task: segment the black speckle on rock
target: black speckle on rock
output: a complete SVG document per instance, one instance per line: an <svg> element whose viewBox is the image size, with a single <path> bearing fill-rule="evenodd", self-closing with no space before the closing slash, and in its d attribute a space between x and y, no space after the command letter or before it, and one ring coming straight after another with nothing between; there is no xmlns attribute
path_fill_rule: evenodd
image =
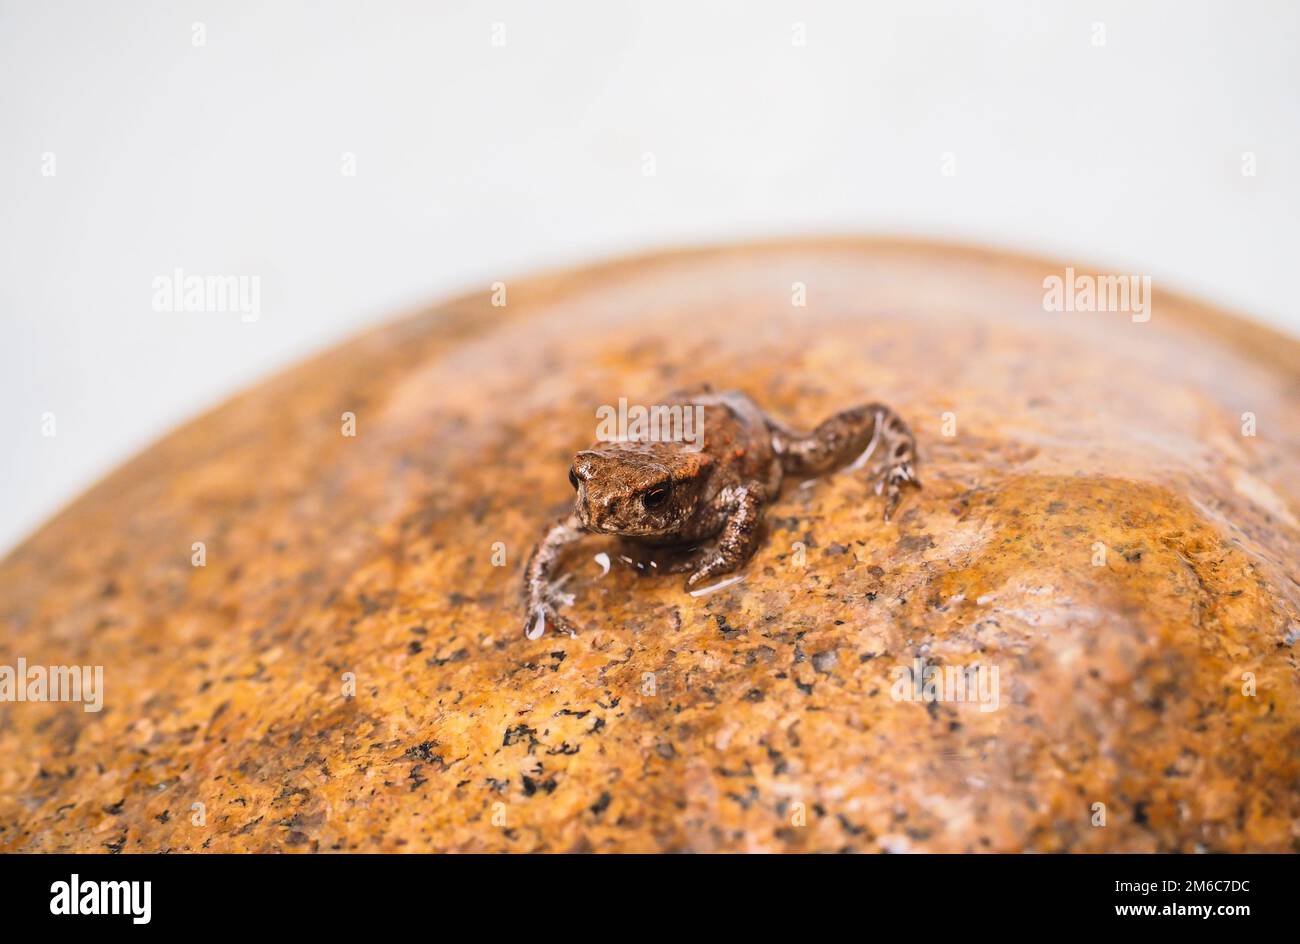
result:
<svg viewBox="0 0 1300 944"><path fill-rule="evenodd" d="M612 798L609 792L603 792L594 804L590 807L592 813L598 816L609 806Z"/></svg>
<svg viewBox="0 0 1300 944"><path fill-rule="evenodd" d="M536 794L539 789L547 794L553 793L556 788L557 784L555 777L553 776L539 783L531 777L522 774L521 778L524 795L530 797Z"/></svg>
<svg viewBox="0 0 1300 944"><path fill-rule="evenodd" d="M843 830L853 836L857 836L862 834L866 831L865 827L855 824L851 821L843 814L837 814L837 819Z"/></svg>
<svg viewBox="0 0 1300 944"><path fill-rule="evenodd" d="M468 659L469 655L468 650L461 648L446 658L430 657L425 663L430 667L440 667L452 662L459 662Z"/></svg>
<svg viewBox="0 0 1300 944"><path fill-rule="evenodd" d="M433 749L438 746L438 742L434 740L430 740L421 743L410 748L405 752L404 756L409 759L427 762L433 760L435 756Z"/></svg>
<svg viewBox="0 0 1300 944"><path fill-rule="evenodd" d="M906 552L920 552L934 548L936 546L930 534L920 534L918 535L911 535L901 538L898 543L899 550Z"/></svg>
<svg viewBox="0 0 1300 944"><path fill-rule="evenodd" d="M363 615L370 616L384 609L391 604L393 593L389 591L384 591L373 597L363 592L358 595L357 601L362 610Z"/></svg>
<svg viewBox="0 0 1300 944"><path fill-rule="evenodd" d="M760 797L758 790L755 786L750 786L746 792L741 794L730 792L725 795L741 806L743 810L748 810Z"/></svg>
<svg viewBox="0 0 1300 944"><path fill-rule="evenodd" d="M748 632L743 629L738 629L729 625L727 618L725 614L713 614L718 627L719 631L725 639L734 639Z"/></svg>
<svg viewBox="0 0 1300 944"><path fill-rule="evenodd" d="M502 746L507 747L527 738L531 744L536 744L535 736L536 730L521 722L521 723L512 728L508 728L504 734Z"/></svg>

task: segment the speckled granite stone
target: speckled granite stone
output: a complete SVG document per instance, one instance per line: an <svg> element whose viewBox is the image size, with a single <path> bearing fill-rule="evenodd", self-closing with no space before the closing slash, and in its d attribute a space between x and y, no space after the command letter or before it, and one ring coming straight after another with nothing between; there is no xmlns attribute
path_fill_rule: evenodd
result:
<svg viewBox="0 0 1300 944"><path fill-rule="evenodd" d="M1043 311L1043 279L1064 265L923 244L832 240L672 254L510 283L507 308L493 307L486 289L368 334L248 391L162 440L73 504L0 564L0 662L103 664L107 699L99 715L69 704L0 704L0 851L616 850L1295 850L1300 847L1300 679L1297 675L1300 358L1298 344L1174 296L1156 293L1152 318ZM804 426L865 399L893 404L917 431L924 485L886 525L864 479L847 473L787 491L768 511L768 534L741 582L704 597L617 566L605 577L591 556L612 546L592 537L570 561L578 638L522 639L518 595L522 562L545 522L568 503L567 459L593 439L597 404L644 401L698 380L744 389L777 416ZM921 657L934 664L997 666L1001 707L892 699L893 670ZM793 282L807 284L807 307L791 306ZM356 437L341 436L342 413L356 414ZM1255 414L1258 436L1241 435L1244 412ZM190 564L197 541L206 544L206 567Z"/></svg>

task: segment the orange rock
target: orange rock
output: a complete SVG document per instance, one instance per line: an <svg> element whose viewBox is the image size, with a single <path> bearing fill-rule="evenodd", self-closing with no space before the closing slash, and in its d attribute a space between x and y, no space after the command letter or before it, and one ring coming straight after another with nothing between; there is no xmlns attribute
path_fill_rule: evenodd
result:
<svg viewBox="0 0 1300 944"><path fill-rule="evenodd" d="M382 328L253 388L167 437L103 481L0 563L5 662L104 665L105 710L95 715L74 704L0 704L0 850L622 850L1295 850L1300 847L1300 683L1296 663L1300 545L1300 344L1157 288L1145 324L1122 313L1045 311L1043 281L1064 265L931 244L841 240L672 253L512 283L509 308L493 308L487 290ZM520 566L546 521L568 502L567 459L592 440L594 407L625 396L638 403L696 381L743 389L781 419L806 427L851 404L878 399L897 408L919 437L922 483L887 525L864 475L843 474L787 490L768 510L766 539L739 582L707 596L688 597L677 578L639 578L617 565L605 576L590 556L615 546L593 537L570 562L578 638L521 638ZM892 698L901 673L920 661L938 669L998 670L998 705ZM790 306L793 282L807 285L808 307ZM356 436L342 435L343 413L356 414Z"/></svg>

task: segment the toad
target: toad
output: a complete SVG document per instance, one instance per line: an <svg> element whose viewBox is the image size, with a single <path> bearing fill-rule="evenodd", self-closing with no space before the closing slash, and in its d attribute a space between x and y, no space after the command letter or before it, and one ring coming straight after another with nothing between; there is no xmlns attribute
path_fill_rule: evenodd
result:
<svg viewBox="0 0 1300 944"><path fill-rule="evenodd" d="M525 571L526 636L539 639L549 621L557 630L572 634L573 628L557 609L564 600L555 576L563 551L587 533L616 535L645 550L669 552L663 566L653 561L656 573L687 573L686 590L742 567L757 550L764 507L778 498L785 478L814 478L848 465L857 470L881 447L881 461L874 475L876 494L883 495L885 521L897 510L903 486L917 486L915 439L905 422L889 407L874 402L834 414L809 433L795 432L765 414L751 399L741 392L715 392L706 385L674 393L665 401L671 407L703 408L703 443L637 437L600 443L575 455L568 476L576 494L572 511L552 525L530 555Z"/></svg>

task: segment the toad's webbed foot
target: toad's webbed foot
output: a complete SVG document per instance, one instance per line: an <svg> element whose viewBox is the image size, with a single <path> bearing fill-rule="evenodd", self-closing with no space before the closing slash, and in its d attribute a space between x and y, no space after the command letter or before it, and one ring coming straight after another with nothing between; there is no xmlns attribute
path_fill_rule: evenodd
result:
<svg viewBox="0 0 1300 944"><path fill-rule="evenodd" d="M901 500L901 487L910 484L919 488L921 483L915 478L914 466L909 462L887 465L876 474L875 493L885 495L884 521L889 521Z"/></svg>
<svg viewBox="0 0 1300 944"><path fill-rule="evenodd" d="M576 628L571 621L560 615L557 604L563 601L553 596L537 601L530 601L529 610L526 616L524 631L525 637L533 641L544 636L548 628L561 635L576 636Z"/></svg>

